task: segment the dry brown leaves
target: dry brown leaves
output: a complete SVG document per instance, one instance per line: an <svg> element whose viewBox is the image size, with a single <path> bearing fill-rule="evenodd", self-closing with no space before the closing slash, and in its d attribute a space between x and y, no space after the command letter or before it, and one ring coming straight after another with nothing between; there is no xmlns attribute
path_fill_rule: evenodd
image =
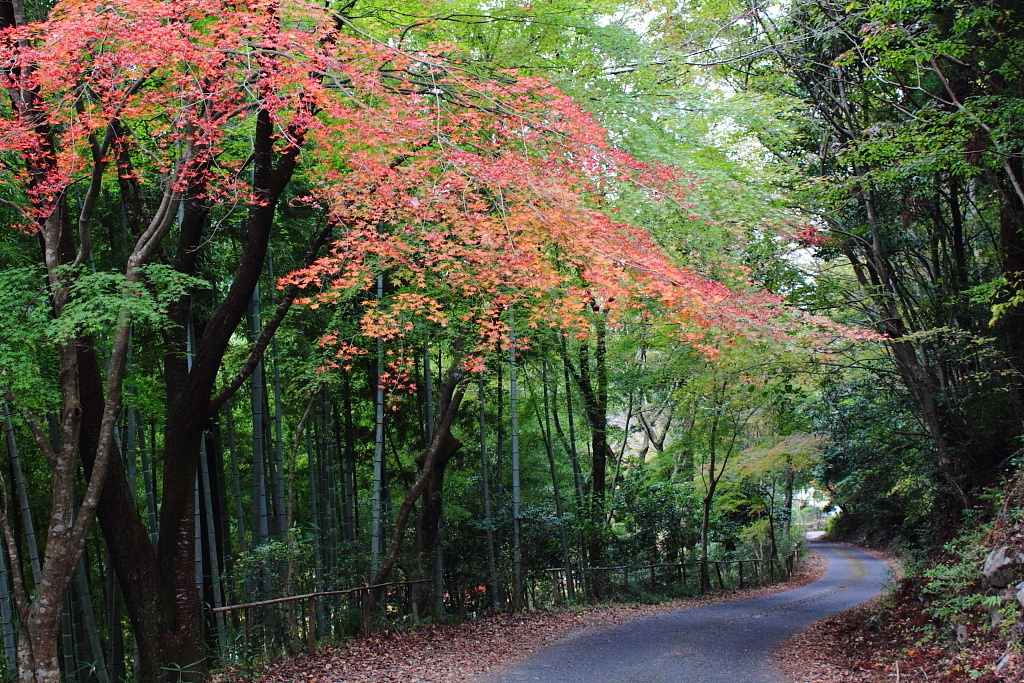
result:
<svg viewBox="0 0 1024 683"><path fill-rule="evenodd" d="M340 645L321 648L316 654L278 660L250 677L229 669L215 678L222 683L346 682L403 683L466 681L499 666L512 663L553 642L580 630L604 627L658 613L722 601L742 599L778 592L807 584L821 576L826 562L816 555L804 563L800 571L789 583L729 593L721 593L656 605L602 605L581 609L493 615L454 626L434 626L415 630L379 634Z"/></svg>
<svg viewBox="0 0 1024 683"><path fill-rule="evenodd" d="M784 644L776 658L781 669L791 683L949 683L970 681L974 683L1019 683L1024 680L1024 666L1012 657L997 675L992 668L1007 651L1007 641L981 631L973 632L967 646L960 647L942 647L922 642L918 629L932 618L909 582L901 580L896 594L886 599L877 599L859 607L816 623L799 633Z"/></svg>

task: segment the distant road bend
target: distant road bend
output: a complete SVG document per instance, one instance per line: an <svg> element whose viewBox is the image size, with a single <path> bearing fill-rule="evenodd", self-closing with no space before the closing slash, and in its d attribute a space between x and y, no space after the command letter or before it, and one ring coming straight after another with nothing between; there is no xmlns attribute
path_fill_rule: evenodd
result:
<svg viewBox="0 0 1024 683"><path fill-rule="evenodd" d="M762 597L679 610L624 623L608 628L580 632L541 650L519 664L479 678L480 683L507 683L525 681L606 683L631 681L689 683L781 683L782 679L771 663L771 654L785 639L809 624L867 601L881 590L887 578L885 563L863 552L831 544L811 542L829 561L824 576L814 583L788 591Z"/></svg>

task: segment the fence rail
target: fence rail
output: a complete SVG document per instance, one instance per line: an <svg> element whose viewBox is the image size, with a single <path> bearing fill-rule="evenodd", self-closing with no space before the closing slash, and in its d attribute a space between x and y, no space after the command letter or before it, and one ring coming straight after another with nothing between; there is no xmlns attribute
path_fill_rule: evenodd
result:
<svg viewBox="0 0 1024 683"><path fill-rule="evenodd" d="M317 643L325 639L335 640L358 634L369 635L378 627L387 628L399 624L418 621L412 587L432 582L427 579L370 585L261 600L209 609L209 641L221 665L250 663L284 651L315 650ZM577 597L580 585L597 586L603 594L626 593L640 591L700 594L710 590L732 590L759 586L792 578L802 546L798 544L782 559L716 560L589 568L582 571L558 567L545 570L550 588L550 598L545 596L543 574L527 588L535 606L560 605ZM465 611L468 591L461 588L448 597L458 604L460 613ZM489 604L481 594L479 608L485 610ZM569 585L577 586L577 595L568 595ZM575 580L570 583L569 570Z"/></svg>
<svg viewBox="0 0 1024 683"><path fill-rule="evenodd" d="M603 581L605 590L617 588L628 589L646 589L654 592L660 589L684 590L692 584L697 594L710 590L730 590L754 587L789 579L793 575L802 546L798 543L783 559L751 559L694 561L678 563L657 563L639 566L620 566L588 568L584 573L589 581ZM579 586L579 581L569 581L568 570L564 567L546 569L551 583L551 595L553 604L561 604L572 597L568 595L568 585ZM572 578L577 577L581 572L575 571ZM706 565L707 571L700 569Z"/></svg>

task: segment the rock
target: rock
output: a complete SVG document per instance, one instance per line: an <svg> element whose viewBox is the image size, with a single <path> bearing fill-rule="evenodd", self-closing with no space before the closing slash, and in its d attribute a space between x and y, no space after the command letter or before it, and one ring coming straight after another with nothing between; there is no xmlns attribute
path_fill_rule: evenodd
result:
<svg viewBox="0 0 1024 683"><path fill-rule="evenodd" d="M1004 618L1001 609L1001 604L996 604L986 608L989 616L990 626L991 630L997 628L1002 622Z"/></svg>
<svg viewBox="0 0 1024 683"><path fill-rule="evenodd" d="M969 637L969 630L967 626L963 624L956 624L954 630L956 635L956 639L957 643L962 645L966 643Z"/></svg>
<svg viewBox="0 0 1024 683"><path fill-rule="evenodd" d="M1010 580L1007 570L1016 565L1024 563L1024 554L1007 546L1000 546L989 553L985 560L981 571L989 585L995 588L1003 588L1007 586Z"/></svg>
<svg viewBox="0 0 1024 683"><path fill-rule="evenodd" d="M1024 608L1024 582L1016 584L1016 598L1019 604Z"/></svg>

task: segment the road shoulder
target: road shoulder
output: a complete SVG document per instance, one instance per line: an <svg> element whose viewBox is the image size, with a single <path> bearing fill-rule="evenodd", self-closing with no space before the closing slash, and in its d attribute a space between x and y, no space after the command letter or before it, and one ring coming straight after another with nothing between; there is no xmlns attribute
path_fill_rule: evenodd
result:
<svg viewBox="0 0 1024 683"><path fill-rule="evenodd" d="M890 675L880 676L869 661L854 661L845 656L837 656L837 652L843 652L842 642L854 630L867 621L883 599L884 594L854 608L814 623L798 632L782 644L774 659L779 670L788 683L890 683L892 679ZM891 552L851 545L886 562L891 573L898 578L902 568L901 560Z"/></svg>

